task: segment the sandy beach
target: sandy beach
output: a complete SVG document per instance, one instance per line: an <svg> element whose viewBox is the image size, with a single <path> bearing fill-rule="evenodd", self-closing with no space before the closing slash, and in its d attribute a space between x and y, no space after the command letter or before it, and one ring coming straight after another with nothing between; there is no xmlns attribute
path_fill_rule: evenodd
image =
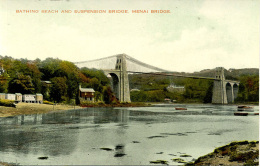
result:
<svg viewBox="0 0 260 166"><path fill-rule="evenodd" d="M79 106L64 105L59 104L59 105L40 104L35 103L18 103L16 106L16 108L12 107L8 107L0 106L0 117L6 117L18 115L28 114L45 113L53 111L58 111L74 109L74 108L77 109L83 108Z"/></svg>

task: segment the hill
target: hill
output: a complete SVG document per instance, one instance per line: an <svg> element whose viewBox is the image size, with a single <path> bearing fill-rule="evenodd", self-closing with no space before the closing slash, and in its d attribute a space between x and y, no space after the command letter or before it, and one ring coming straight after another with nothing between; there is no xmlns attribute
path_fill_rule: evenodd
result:
<svg viewBox="0 0 260 166"><path fill-rule="evenodd" d="M198 79L170 76L161 75L145 74L129 74L129 88L134 90L131 93L131 97L132 101L137 101L141 102L150 101L162 102L165 98L169 98L172 100L176 100L179 102L198 102L211 103L213 84L213 80ZM238 98L238 102L257 102L259 97L259 86L259 69L255 68L247 68L245 69L224 69L225 78L228 80L236 80L240 82ZM215 69L206 69L198 72L188 73L182 72L178 72L166 73L169 74L188 76L193 76L208 77L215 78ZM173 93L169 93L167 90L170 85L185 86L185 91Z"/></svg>

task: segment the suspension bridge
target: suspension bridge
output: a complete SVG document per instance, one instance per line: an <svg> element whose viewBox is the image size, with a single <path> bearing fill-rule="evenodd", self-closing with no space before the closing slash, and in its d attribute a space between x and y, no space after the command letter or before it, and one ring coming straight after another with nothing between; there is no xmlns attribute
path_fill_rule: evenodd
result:
<svg viewBox="0 0 260 166"><path fill-rule="evenodd" d="M132 57L125 54L119 54L89 61L75 62L76 65L81 68L83 67L92 68L103 70L105 75L109 74L112 78L112 87L113 91L118 99L122 102L131 102L130 95L129 85L128 74L148 74L169 76L189 78L197 79L201 79L214 80L213 92L212 101L213 104L224 104L233 103L235 98L237 97L238 91L239 82L232 80L226 80L224 74L224 67L216 67L215 77L208 77L192 76L173 74L173 72L156 67L140 61Z"/></svg>

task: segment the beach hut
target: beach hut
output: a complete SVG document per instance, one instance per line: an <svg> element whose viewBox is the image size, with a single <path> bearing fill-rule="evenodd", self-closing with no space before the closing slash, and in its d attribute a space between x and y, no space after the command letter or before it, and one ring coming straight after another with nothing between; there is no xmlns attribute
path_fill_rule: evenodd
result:
<svg viewBox="0 0 260 166"><path fill-rule="evenodd" d="M14 100L16 100L15 94L11 94L9 93L5 95L5 99L12 100L16 101Z"/></svg>
<svg viewBox="0 0 260 166"><path fill-rule="evenodd" d="M22 96L23 99L22 100L23 102L30 103L35 103L36 101L36 95L28 94L26 94Z"/></svg>
<svg viewBox="0 0 260 166"><path fill-rule="evenodd" d="M39 103L43 103L43 95L39 93L37 94L36 95L36 102Z"/></svg>
<svg viewBox="0 0 260 166"><path fill-rule="evenodd" d="M0 100L3 99L5 99L5 93L0 93Z"/></svg>
<svg viewBox="0 0 260 166"><path fill-rule="evenodd" d="M16 97L15 101L19 103L20 102L22 102L22 94L20 93L15 93L15 97Z"/></svg>

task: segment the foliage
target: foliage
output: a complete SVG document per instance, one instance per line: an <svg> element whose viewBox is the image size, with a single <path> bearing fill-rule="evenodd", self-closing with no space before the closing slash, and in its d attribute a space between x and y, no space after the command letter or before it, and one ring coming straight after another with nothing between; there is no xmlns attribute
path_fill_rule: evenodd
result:
<svg viewBox="0 0 260 166"><path fill-rule="evenodd" d="M239 87L238 96L236 100L236 102L258 102L259 100L259 76L257 75L252 75L248 76L244 75L239 78L240 82Z"/></svg>
<svg viewBox="0 0 260 166"><path fill-rule="evenodd" d="M131 92L131 100L140 102L153 101L164 101L164 98L168 98L172 100L177 100L177 102L191 102L210 103L212 102L212 98L214 81L201 79L184 78L164 76L146 75L133 75L135 74L129 76L130 84L130 89L138 89L141 91L135 91ZM250 74L251 70L246 69L246 71L240 70L236 70L232 72L228 71L225 71L229 79L234 79L240 81L239 88L238 97L235 102L259 102L259 79L258 75L254 75ZM184 86L185 88L184 93L180 92L171 92L167 91L167 87L170 83L174 83L176 85ZM212 77L214 75L213 71L209 70L210 74L205 72L201 73L208 77ZM245 73L248 75L238 75L241 73ZM199 73L192 73L199 76ZM256 71L252 69L253 74Z"/></svg>
<svg viewBox="0 0 260 166"><path fill-rule="evenodd" d="M180 78L160 76L146 75L130 75L130 88L141 90L139 91L135 91L131 92L131 100L135 102L163 102L166 97L172 100L176 100L178 102L201 102L208 103L212 101L212 96L213 82L209 80L194 79L188 78ZM179 91L175 91L169 92L167 89L171 82L176 85L185 86L185 92Z"/></svg>
<svg viewBox="0 0 260 166"><path fill-rule="evenodd" d="M8 91L8 80L5 78L0 76L0 93L7 93Z"/></svg>
<svg viewBox="0 0 260 166"><path fill-rule="evenodd" d="M214 162L217 166L218 164L218 160L214 160L214 159L219 158L227 158L233 165L234 164L240 163L244 165L257 165L259 164L258 160L259 156L259 149L254 147L259 146L259 141L251 141L253 142L245 141L240 141L238 142L234 141L236 142L231 142L230 144L220 147L216 148L213 152L206 155L198 158L194 163L190 163L189 165L200 165L211 164ZM231 164L231 163L227 163L227 164Z"/></svg>
<svg viewBox="0 0 260 166"><path fill-rule="evenodd" d="M44 99L43 104L48 104L53 105L55 103L45 100Z"/></svg>
<svg viewBox="0 0 260 166"><path fill-rule="evenodd" d="M72 99L74 99L78 102L78 88L80 83L83 88L93 88L95 91L95 101L103 101L106 103L118 102L110 86L110 82L106 75L100 70L84 68L79 69L74 63L53 58L48 58L42 61L39 58L33 61L25 59L16 59L6 56L0 56L0 67L3 66L6 72L0 76L0 93L20 93L24 94L29 93L41 93L44 95L44 99L60 102L64 101L68 102ZM196 79L167 76L140 74L129 74L130 89L138 89L141 91L135 91L131 92L131 100L134 102L163 102L166 97L172 100L177 100L177 102L199 102L210 103L212 99L213 81L207 80ZM227 79L235 79L240 81L237 102L259 102L259 84L258 69L235 69L233 70L225 70L225 75ZM203 71L190 74L191 73L174 73L176 74L201 76L210 77L214 76L214 70L203 70ZM167 87L172 83L186 87L184 92L173 91L175 92L168 92ZM50 87L40 81L50 81L53 83Z"/></svg>
<svg viewBox="0 0 260 166"><path fill-rule="evenodd" d="M66 101L67 97L67 91L68 87L66 83L67 79L66 77L55 77L51 79L52 84L51 89L50 97L55 101L57 102Z"/></svg>
<svg viewBox="0 0 260 166"><path fill-rule="evenodd" d="M103 101L103 93L108 91L104 90L104 86L109 87L109 79L105 76L103 72L99 70L93 69L84 68L80 69L73 63L68 61L64 61L56 58L48 58L42 61L39 59L32 61L25 59L15 59L11 57L5 56L6 57L0 56L0 63L4 68L6 72L0 76L0 92L3 93L18 93L18 92L23 94L28 93L41 93L44 95L44 99L51 100L58 102L70 102L71 99L75 99L78 103L78 99L79 91L78 89L80 82L84 88L92 88L96 91L95 94L95 101ZM51 81L51 86L44 84L41 80L47 81ZM112 92L108 95L113 96ZM110 100L111 103L114 99Z"/></svg>
<svg viewBox="0 0 260 166"><path fill-rule="evenodd" d="M18 78L13 78L9 83L8 92L13 93L15 93L30 94L34 93L35 89L33 85L31 77L28 75L19 74L17 77Z"/></svg>
<svg viewBox="0 0 260 166"><path fill-rule="evenodd" d="M114 103L119 103L112 91L111 87L107 86L105 86L103 92L104 98L103 96L105 104L110 104L111 103L116 104Z"/></svg>

